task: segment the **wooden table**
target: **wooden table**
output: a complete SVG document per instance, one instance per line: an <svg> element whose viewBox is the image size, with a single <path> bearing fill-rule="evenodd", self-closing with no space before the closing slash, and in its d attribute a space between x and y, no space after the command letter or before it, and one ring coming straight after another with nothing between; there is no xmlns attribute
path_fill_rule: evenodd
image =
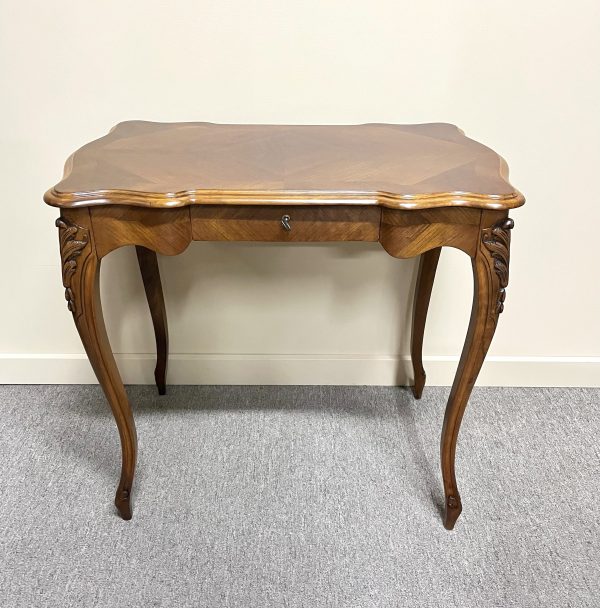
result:
<svg viewBox="0 0 600 608"><path fill-rule="evenodd" d="M467 336L445 412L441 440L441 464L446 503L443 525L452 530L462 508L455 475L455 450L462 416L502 312L509 272L510 231L514 225L507 212L524 204L524 197L509 184L507 165L494 151L468 138L456 127L450 124L321 126L227 125L205 123L156 123L135 121L119 123L109 134L82 147L67 160L63 180L43 196L46 203L60 208L58 225L65 297L91 364L115 416L122 447L122 470L114 504L124 519L131 519L131 497L137 451L134 418L105 330L100 299L99 280L101 260L114 249L134 244L155 330L157 353L155 376L160 395L165 393L168 346L167 321L156 254L177 255L193 241L266 241L275 242L378 241L389 254L398 258L421 256L414 302L411 349L414 376L414 396L420 398L425 382L422 354L424 326L441 246L458 247L471 258L474 282L474 297Z"/></svg>

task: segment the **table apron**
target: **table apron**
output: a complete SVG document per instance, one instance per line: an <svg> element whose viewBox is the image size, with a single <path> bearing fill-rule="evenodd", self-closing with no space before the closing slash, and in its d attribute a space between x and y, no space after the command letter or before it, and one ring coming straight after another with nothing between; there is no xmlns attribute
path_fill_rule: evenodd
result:
<svg viewBox="0 0 600 608"><path fill-rule="evenodd" d="M458 247L473 258L478 246L482 214L482 210L469 208L441 208L418 211L395 210L371 206L343 205L317 205L295 206L275 205L253 206L211 205L156 209L130 206L107 206L89 207L97 254L100 259L113 250L126 245L139 245L166 255L176 255L185 250L192 240L201 241L308 242L353 241L379 242L390 255L401 258L414 257L435 247L446 246Z"/></svg>
<svg viewBox="0 0 600 608"><path fill-rule="evenodd" d="M462 250L473 258L475 256L479 242L482 217L482 211L478 209L466 208L440 208L420 211L408 211L383 209L379 239L383 247L390 255L400 258L410 258L421 254L431 249L444 246L451 246Z"/></svg>

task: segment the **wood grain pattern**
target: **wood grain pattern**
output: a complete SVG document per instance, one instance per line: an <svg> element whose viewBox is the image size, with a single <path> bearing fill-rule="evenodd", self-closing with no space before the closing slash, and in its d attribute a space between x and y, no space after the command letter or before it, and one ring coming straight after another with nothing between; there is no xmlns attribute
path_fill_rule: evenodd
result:
<svg viewBox="0 0 600 608"><path fill-rule="evenodd" d="M97 255L101 258L117 248L128 245L139 245L165 255L176 255L183 252L192 241L190 214L188 208L170 209L156 209L152 210L141 208L113 206L103 206L89 209L96 236Z"/></svg>
<svg viewBox="0 0 600 608"><path fill-rule="evenodd" d="M368 204L409 210L451 206L462 206L492 209L510 209L524 204L523 196L508 183L508 169L502 158L490 149L468 138L455 126L442 123L410 125L379 124L322 126L306 125L229 125L205 123L159 123L132 121L118 124L109 134L79 149L67 161L63 180L44 195L48 204L60 207L69 207L112 204L167 208L200 204L224 204L247 205Z"/></svg>
<svg viewBox="0 0 600 608"><path fill-rule="evenodd" d="M414 257L436 247L449 246L460 249L473 257L479 242L479 227L481 215L481 210L466 208L445 208L436 210L408 211L383 209L380 234L380 241L385 250L392 256L400 258L407 258Z"/></svg>
<svg viewBox="0 0 600 608"><path fill-rule="evenodd" d="M276 206L247 207L242 206L208 206L191 208L192 230L193 239L199 241L257 241L292 242L357 241L378 241L379 233L381 210L375 207L325 206L296 207Z"/></svg>

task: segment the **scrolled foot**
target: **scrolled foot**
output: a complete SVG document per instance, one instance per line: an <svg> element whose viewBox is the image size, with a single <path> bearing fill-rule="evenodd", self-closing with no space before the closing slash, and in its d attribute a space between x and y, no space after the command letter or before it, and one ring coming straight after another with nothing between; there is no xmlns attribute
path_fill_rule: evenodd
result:
<svg viewBox="0 0 600 608"><path fill-rule="evenodd" d="M132 518L131 499L131 495L130 490L118 488L115 498L115 505L121 516L124 520L129 520Z"/></svg>
<svg viewBox="0 0 600 608"><path fill-rule="evenodd" d="M462 506L460 496L456 495L449 495L446 500L446 505L443 522L444 527L448 530L452 530L454 527L457 520L460 515L462 510Z"/></svg>
<svg viewBox="0 0 600 608"><path fill-rule="evenodd" d="M159 395L166 395L166 381L164 372L159 372L158 369L155 373L155 380Z"/></svg>
<svg viewBox="0 0 600 608"><path fill-rule="evenodd" d="M415 399L421 399L422 395L426 381L426 376L424 372L419 374L415 374L414 384L412 387L412 389Z"/></svg>

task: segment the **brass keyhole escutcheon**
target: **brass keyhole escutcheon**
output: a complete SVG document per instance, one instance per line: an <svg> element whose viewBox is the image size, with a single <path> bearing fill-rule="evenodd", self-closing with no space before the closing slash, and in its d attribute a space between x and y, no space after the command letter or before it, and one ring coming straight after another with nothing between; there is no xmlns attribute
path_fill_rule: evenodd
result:
<svg viewBox="0 0 600 608"><path fill-rule="evenodd" d="M291 224L290 226L291 217L287 214L282 216L281 221L282 227L287 231L291 231Z"/></svg>

